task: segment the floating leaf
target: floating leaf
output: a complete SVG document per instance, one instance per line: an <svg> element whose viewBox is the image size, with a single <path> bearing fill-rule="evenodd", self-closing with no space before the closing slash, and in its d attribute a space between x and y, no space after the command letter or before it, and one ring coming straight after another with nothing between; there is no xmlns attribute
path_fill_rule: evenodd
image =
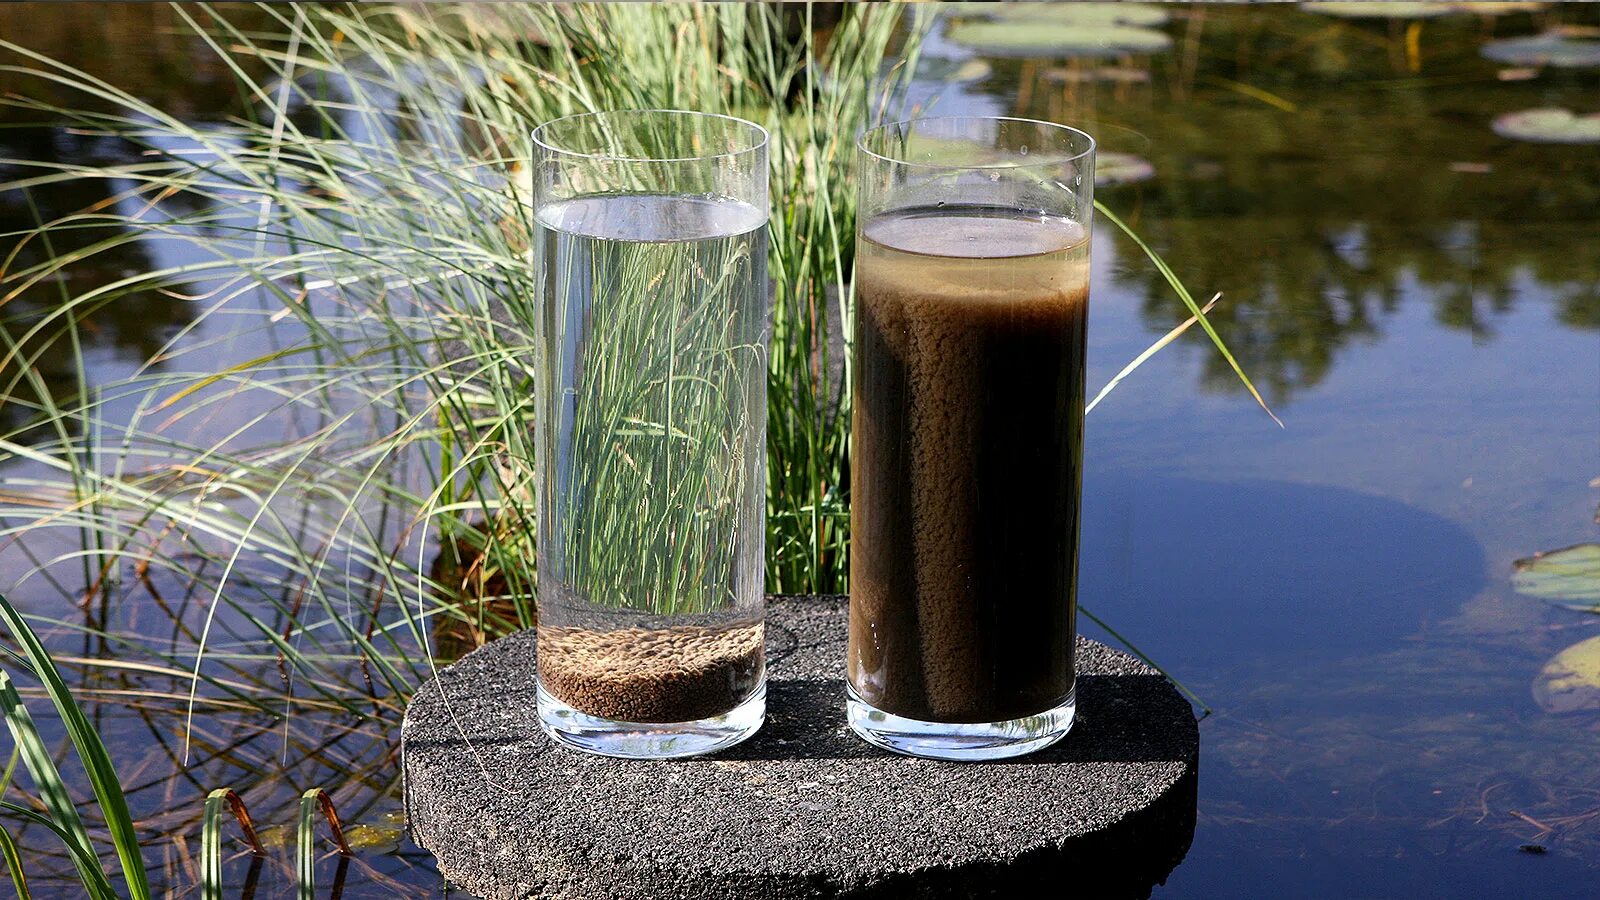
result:
<svg viewBox="0 0 1600 900"><path fill-rule="evenodd" d="M1482 47L1481 52L1487 59L1514 66L1550 66L1560 68L1579 68L1600 66L1600 40L1582 39L1576 36L1581 33L1568 30L1550 30L1536 36L1491 41Z"/></svg>
<svg viewBox="0 0 1600 900"><path fill-rule="evenodd" d="M993 15L997 9L1005 5L981 0L974 2L949 2L941 4L940 9L945 15L952 18L977 16L984 17Z"/></svg>
<svg viewBox="0 0 1600 900"><path fill-rule="evenodd" d="M956 69L947 80L954 82L968 82L982 80L992 74L992 66L988 61L981 59L969 59Z"/></svg>
<svg viewBox="0 0 1600 900"><path fill-rule="evenodd" d="M296 838L295 829L291 826L280 824L269 824L258 828L257 834L260 844L266 849L280 851L293 846Z"/></svg>
<svg viewBox="0 0 1600 900"><path fill-rule="evenodd" d="M361 852L390 853L399 848L404 831L403 825L389 824L368 824L358 823L346 827L343 832L350 850Z"/></svg>
<svg viewBox="0 0 1600 900"><path fill-rule="evenodd" d="M1113 152L1102 152L1097 155L1095 166L1095 184L1100 187L1114 185L1142 182L1154 177L1155 171L1153 165L1146 160L1133 154Z"/></svg>
<svg viewBox="0 0 1600 900"><path fill-rule="evenodd" d="M961 166L997 164L1005 162L1009 155L1007 151L995 147L989 143L968 138L946 137L923 134L912 134L896 149L899 157L927 165Z"/></svg>
<svg viewBox="0 0 1600 900"><path fill-rule="evenodd" d="M940 81L950 83L957 83L978 81L992 74L992 66L988 61L978 58L962 60L924 56L918 68L917 77L929 81Z"/></svg>
<svg viewBox="0 0 1600 900"><path fill-rule="evenodd" d="M1600 144L1600 114L1578 115L1569 110L1558 108L1540 108L1507 113L1495 118L1492 124L1493 130L1502 137L1529 142L1571 144Z"/></svg>
<svg viewBox="0 0 1600 900"><path fill-rule="evenodd" d="M1130 2L1080 2L1062 3L1014 2L1010 3L952 3L943 5L945 10L950 16L976 16L996 20L1051 22L1079 25L1117 25L1155 26L1167 23L1171 15L1158 4Z"/></svg>
<svg viewBox="0 0 1600 900"><path fill-rule="evenodd" d="M1151 78L1149 71L1137 68L1097 65L1081 69L1055 68L1044 71L1040 77L1047 82L1062 84L1073 83L1148 83Z"/></svg>
<svg viewBox="0 0 1600 900"><path fill-rule="evenodd" d="M1343 18L1371 18L1416 19L1430 18L1453 14L1462 11L1459 7L1466 4L1442 2L1337 2L1331 0L1327 2L1307 2L1300 5L1306 11Z"/></svg>
<svg viewBox="0 0 1600 900"><path fill-rule="evenodd" d="M1533 682L1532 691L1535 700L1542 709L1551 713L1562 713L1600 709L1600 635L1585 640L1562 651L1548 661Z"/></svg>
<svg viewBox="0 0 1600 900"><path fill-rule="evenodd" d="M947 39L989 55L1023 57L1113 57L1133 53L1150 53L1163 51L1171 46L1172 38L1161 32L1147 28L1107 23L1079 24L1051 20L1018 18L989 21L963 21L952 24L946 35Z"/></svg>
<svg viewBox="0 0 1600 900"><path fill-rule="evenodd" d="M1546 600L1558 605L1581 611L1600 613L1600 544L1586 543L1538 554L1515 562L1511 585L1519 592Z"/></svg>
<svg viewBox="0 0 1600 900"><path fill-rule="evenodd" d="M1508 14L1538 11L1548 5L1541 2L1474 2L1470 0L1463 2L1345 2L1338 0L1322 1L1300 3L1302 9L1326 15L1344 18L1424 19L1456 14L1475 14L1483 16L1498 16Z"/></svg>
<svg viewBox="0 0 1600 900"><path fill-rule="evenodd" d="M1548 4L1541 2L1455 2L1450 5L1459 11L1485 16L1498 16L1502 15L1538 11L1544 9Z"/></svg>

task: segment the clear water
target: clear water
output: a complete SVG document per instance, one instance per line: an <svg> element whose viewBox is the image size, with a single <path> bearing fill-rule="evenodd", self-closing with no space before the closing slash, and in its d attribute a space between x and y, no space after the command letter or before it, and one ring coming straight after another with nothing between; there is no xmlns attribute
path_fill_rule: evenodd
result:
<svg viewBox="0 0 1600 900"><path fill-rule="evenodd" d="M543 623L595 627L636 623L637 615L758 620L762 595L766 355L768 320L765 217L760 209L737 201L661 195L607 195L564 201L538 210L537 254L546 275L541 287L540 411L537 440L542 485L538 568Z"/></svg>

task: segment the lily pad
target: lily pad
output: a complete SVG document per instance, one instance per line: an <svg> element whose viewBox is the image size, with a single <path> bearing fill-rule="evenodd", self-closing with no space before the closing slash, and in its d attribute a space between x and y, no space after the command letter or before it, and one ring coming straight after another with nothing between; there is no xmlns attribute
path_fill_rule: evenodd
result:
<svg viewBox="0 0 1600 900"><path fill-rule="evenodd" d="M950 83L962 83L978 81L988 77L992 72L992 65L986 60L979 58L960 60L937 57L924 57L918 68L917 75L920 79Z"/></svg>
<svg viewBox="0 0 1600 900"><path fill-rule="evenodd" d="M1535 12L1543 9L1549 4L1542 2L1456 2L1451 4L1460 11L1485 16L1496 16L1527 12Z"/></svg>
<svg viewBox="0 0 1600 900"><path fill-rule="evenodd" d="M1146 160L1133 154L1114 152L1102 152L1097 154L1095 166L1095 185L1100 187L1141 182L1154 177L1155 171L1153 165Z"/></svg>
<svg viewBox="0 0 1600 900"><path fill-rule="evenodd" d="M1555 604L1580 611L1600 613L1600 544L1587 543L1538 554L1515 562L1512 580L1513 587L1521 593L1540 598Z"/></svg>
<svg viewBox="0 0 1600 900"><path fill-rule="evenodd" d="M1423 19L1448 15L1461 11L1458 6L1469 5L1447 2L1343 2L1339 0L1328 0L1328 2L1307 2L1300 4L1300 8L1310 12L1343 18Z"/></svg>
<svg viewBox="0 0 1600 900"><path fill-rule="evenodd" d="M1515 66L1549 66L1559 68L1580 68L1600 66L1600 40L1584 39L1568 31L1552 30L1534 36L1491 41L1480 49L1483 56L1494 61Z"/></svg>
<svg viewBox="0 0 1600 900"><path fill-rule="evenodd" d="M1564 713L1600 709L1600 635L1582 641L1562 651L1548 661L1533 682L1532 691L1535 700L1545 712Z"/></svg>
<svg viewBox="0 0 1600 900"><path fill-rule="evenodd" d="M1143 26L1157 26L1170 22L1170 14L1158 4L1131 2L1074 2L1058 3L1019 2L991 4L989 18L1056 22L1087 25L1100 24L1117 24Z"/></svg>
<svg viewBox="0 0 1600 900"><path fill-rule="evenodd" d="M894 149L898 158L912 160L922 165L948 166L989 165L1003 162L1007 155L987 142L964 138L942 137L925 134L914 134Z"/></svg>
<svg viewBox="0 0 1600 900"><path fill-rule="evenodd" d="M280 824L262 826L257 829L257 837L263 847L268 850L280 850L295 845L297 838L296 829Z"/></svg>
<svg viewBox="0 0 1600 900"><path fill-rule="evenodd" d="M1172 40L1167 34L1148 28L1110 23L1081 24L1045 19L1016 19L960 21L952 24L946 34L948 40L974 49L987 55L1017 57L1086 57L1109 58L1135 53L1152 53L1164 51L1171 46Z"/></svg>
<svg viewBox="0 0 1600 900"><path fill-rule="evenodd" d="M1010 5L991 2L984 0L976 0L976 2L950 2L942 3L939 8L942 13L950 18L967 17L990 17L1000 8Z"/></svg>
<svg viewBox="0 0 1600 900"><path fill-rule="evenodd" d="M988 61L981 59L970 59L965 61L949 76L948 80L954 82L970 82L982 80L992 74L992 66Z"/></svg>
<svg viewBox="0 0 1600 900"><path fill-rule="evenodd" d="M1600 144L1600 114L1578 115L1563 108L1539 108L1504 114L1495 118L1492 124L1493 130L1503 137L1530 142L1568 144Z"/></svg>
<svg viewBox="0 0 1600 900"><path fill-rule="evenodd" d="M1536 67L1512 67L1498 70L1496 74L1497 80L1504 82L1511 82L1532 80L1540 74L1541 70Z"/></svg>
<svg viewBox="0 0 1600 900"><path fill-rule="evenodd" d="M404 834L404 824L390 822L382 824L372 824L358 823L345 826L344 833L347 843L352 850L359 852L390 853L398 849Z"/></svg>
<svg viewBox="0 0 1600 900"><path fill-rule="evenodd" d="M1047 82L1062 84L1077 84L1108 83L1119 84L1148 83L1151 79L1150 72L1144 69L1114 66L1093 65L1081 69L1053 68L1043 72L1040 77Z"/></svg>

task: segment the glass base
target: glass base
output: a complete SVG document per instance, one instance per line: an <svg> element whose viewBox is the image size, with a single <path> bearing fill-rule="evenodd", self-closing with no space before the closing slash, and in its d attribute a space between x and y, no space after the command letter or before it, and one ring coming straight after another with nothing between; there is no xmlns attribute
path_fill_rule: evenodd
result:
<svg viewBox="0 0 1600 900"><path fill-rule="evenodd" d="M937 723L906 718L879 710L860 698L852 687L847 685L847 717L850 727L868 743L899 753L916 757L957 761L984 761L1018 756L1044 749L1062 738L1071 729L1075 716L1075 687L1062 704L1039 714L1011 720L987 723Z"/></svg>
<svg viewBox="0 0 1600 900"><path fill-rule="evenodd" d="M753 735L763 723L765 714L765 680L750 697L724 715L681 723L630 723L603 718L579 711L558 699L540 684L537 690L538 716L542 730L559 744L596 755L632 759L669 759L707 754L733 746Z"/></svg>

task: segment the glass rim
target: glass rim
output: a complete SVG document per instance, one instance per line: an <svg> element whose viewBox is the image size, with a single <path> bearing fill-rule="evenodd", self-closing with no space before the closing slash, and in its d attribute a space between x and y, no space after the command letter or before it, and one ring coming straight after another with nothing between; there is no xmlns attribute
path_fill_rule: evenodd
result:
<svg viewBox="0 0 1600 900"><path fill-rule="evenodd" d="M858 150L878 161L903 166L931 169L964 170L993 170L1016 169L1073 162L1093 155L1097 149L1097 142L1093 136L1079 128L1045 120L1011 116L985 116L952 115L948 116L919 116L881 124L864 129L858 137L856 143ZM1075 154L1024 161L1008 161L996 163L933 163L904 159L877 152L866 145L868 136L888 129L920 123L961 121L976 122L1010 122L1041 126L1045 129L1069 133L1087 141L1087 147Z"/></svg>
<svg viewBox="0 0 1600 900"><path fill-rule="evenodd" d="M530 135L535 146L551 153L567 157L619 162L658 163L690 162L740 156L764 150L770 143L770 134L763 126L742 118L724 114L690 110L662 108L593 111L571 114L546 121L533 128ZM552 127L582 119L647 114L690 118L698 120L718 120L746 127L753 138L748 144L731 151L706 153L684 156L664 157L619 153L588 153L561 147L545 139L544 132Z"/></svg>

